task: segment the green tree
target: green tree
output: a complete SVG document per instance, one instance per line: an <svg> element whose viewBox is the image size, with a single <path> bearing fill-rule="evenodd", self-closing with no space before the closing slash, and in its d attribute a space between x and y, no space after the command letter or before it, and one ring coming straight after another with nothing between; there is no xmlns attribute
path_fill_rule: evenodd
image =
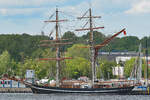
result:
<svg viewBox="0 0 150 100"><path fill-rule="evenodd" d="M132 70L135 64L135 58L131 58L131 59L126 61L124 67L124 73L125 77L128 77L126 78L130 77Z"/></svg>
<svg viewBox="0 0 150 100"><path fill-rule="evenodd" d="M6 74L11 75L12 69L13 71L12 66L13 66L11 62L10 53L9 55L8 51L4 51L0 56L0 76L2 77L3 74Z"/></svg>
<svg viewBox="0 0 150 100"><path fill-rule="evenodd" d="M112 69L113 69L113 67L115 67L117 65L115 62L111 62L106 60L99 60L99 64L100 64L100 66L98 66L98 68L97 68L97 76L98 78L102 78L102 76L103 76L104 79L113 78ZM101 75L103 75L101 76Z"/></svg>
<svg viewBox="0 0 150 100"><path fill-rule="evenodd" d="M74 44L73 46L67 49L67 51L66 56L70 57L74 57L72 58L77 57L81 57L87 59L89 59L89 49L87 48L82 48L87 46L86 45L80 44Z"/></svg>
<svg viewBox="0 0 150 100"><path fill-rule="evenodd" d="M65 76L69 78L75 78L76 79L80 77L81 76L85 76L90 77L91 73L90 67L90 63L87 59L79 57L75 57L75 58L71 60L67 60L66 62L66 66L65 71L66 75Z"/></svg>

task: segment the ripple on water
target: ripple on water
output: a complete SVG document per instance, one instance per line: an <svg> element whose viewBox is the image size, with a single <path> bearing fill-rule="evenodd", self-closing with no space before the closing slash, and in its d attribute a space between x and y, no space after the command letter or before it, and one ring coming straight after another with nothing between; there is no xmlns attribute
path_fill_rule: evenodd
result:
<svg viewBox="0 0 150 100"><path fill-rule="evenodd" d="M107 95L91 94L38 94L22 93L2 93L4 94L0 94L0 100L150 100L150 96L135 95L131 96L133 95Z"/></svg>

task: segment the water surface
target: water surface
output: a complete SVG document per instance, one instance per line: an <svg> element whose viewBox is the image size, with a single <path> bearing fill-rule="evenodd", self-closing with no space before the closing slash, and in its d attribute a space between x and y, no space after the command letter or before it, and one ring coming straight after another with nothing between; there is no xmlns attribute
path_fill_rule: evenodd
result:
<svg viewBox="0 0 150 100"><path fill-rule="evenodd" d="M35 94L25 93L27 94L23 93L1 93L0 96L0 100L150 100L150 96L136 95L107 95L91 94Z"/></svg>

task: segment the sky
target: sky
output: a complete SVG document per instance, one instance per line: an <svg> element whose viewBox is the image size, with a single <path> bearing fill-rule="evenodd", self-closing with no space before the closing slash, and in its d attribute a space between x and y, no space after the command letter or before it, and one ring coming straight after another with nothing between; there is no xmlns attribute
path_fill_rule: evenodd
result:
<svg viewBox="0 0 150 100"><path fill-rule="evenodd" d="M81 16L91 7L93 12L93 15L99 16L99 15L103 18L94 20L95 24L93 25L98 26L104 26L105 28L98 31L105 33L103 34L109 35L122 29L122 28L126 28L127 34L127 36L136 36L140 38L144 37L145 36L150 36L150 30L149 32L150 24L150 0L0 0L0 34L18 34L27 33L33 35L37 35L41 34L41 30L44 30L45 20L48 20L49 16L55 12L56 6L59 10L61 15L62 12L63 19L69 19L69 22L66 22L59 24L64 27L62 27L62 34L66 31L72 31L76 28L81 28L85 23L81 20L80 22L76 20L76 17ZM53 23L50 23L50 26L45 29L45 30L49 30L53 27ZM85 34L85 32L77 32L77 35L81 35Z"/></svg>

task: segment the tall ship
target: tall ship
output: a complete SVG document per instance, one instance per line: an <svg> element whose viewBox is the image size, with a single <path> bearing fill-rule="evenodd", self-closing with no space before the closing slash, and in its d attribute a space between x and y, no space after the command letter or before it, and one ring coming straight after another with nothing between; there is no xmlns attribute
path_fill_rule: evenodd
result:
<svg viewBox="0 0 150 100"><path fill-rule="evenodd" d="M60 78L60 68L61 64L60 62L67 59L73 59L70 57L62 57L60 52L60 48L62 45L66 45L71 43L67 43L63 41L67 39L62 39L59 35L58 26L59 22L63 22L68 20L61 20L60 21L58 13L59 14L58 8L56 8L56 19L54 20L49 20L44 22L48 23L52 23L51 22L55 23L55 27L56 31L55 35L55 39L45 40L41 41L45 43L45 44L41 44L41 46L49 46L50 44L47 44L47 43L52 42L51 45L54 45L54 46L56 49L56 54L55 58L42 58L39 60L52 60L56 61L56 85L54 86L49 86L41 85L25 82L23 83L27 84L25 85L31 88L33 93L41 94L60 93L88 93L113 94L127 94L131 92L134 87L135 86L129 85L124 85L115 87L111 82L107 83L102 81L101 82L97 81L96 72L96 61L98 54L99 49L103 47L107 44L114 38L120 34L122 33L126 34L125 29L123 29L115 34L109 38L103 41L101 44L97 45L94 44L94 41L93 36L94 38L93 31L96 29L101 29L105 27L93 27L93 19L96 18L100 18L100 16L93 16L92 14L92 10L90 7L88 10L82 17L78 17L77 19L89 19L87 24L89 24L90 28L76 29L76 31L80 31L89 30L90 32L89 45L86 47L81 47L84 48L89 48L90 54L90 59L92 74L90 82L71 82L69 83L65 82L61 82L59 78ZM111 87L110 85L111 83Z"/></svg>

